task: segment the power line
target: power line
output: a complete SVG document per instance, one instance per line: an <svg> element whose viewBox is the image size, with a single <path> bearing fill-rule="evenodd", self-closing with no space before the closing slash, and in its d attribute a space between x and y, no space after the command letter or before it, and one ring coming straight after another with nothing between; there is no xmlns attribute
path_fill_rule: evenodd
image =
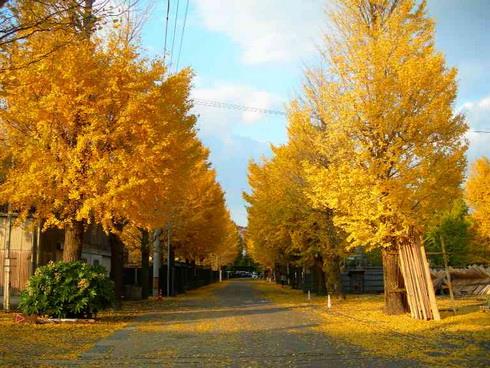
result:
<svg viewBox="0 0 490 368"><path fill-rule="evenodd" d="M168 24L169 18L170 4L170 0L167 0L167 5L166 20L165 25L164 44L164 52L163 57L164 61L165 61L167 49L167 40Z"/></svg>
<svg viewBox="0 0 490 368"><path fill-rule="evenodd" d="M187 17L189 4L189 0L187 0L186 3L186 5L184 19L181 35L180 44L175 70L177 71L179 66L180 59L183 43L184 35L186 24Z"/></svg>
<svg viewBox="0 0 490 368"><path fill-rule="evenodd" d="M194 99L194 104L197 105L216 108L232 110L248 112L255 112L267 114L276 115L286 116L288 114L284 111L280 110L267 109L237 104L218 101L214 100L200 99ZM473 133L486 134L490 134L490 131L480 130L469 130Z"/></svg>
<svg viewBox="0 0 490 368"><path fill-rule="evenodd" d="M212 100L200 99L194 99L194 104L204 106L218 108L233 110L263 113L267 114L280 115L284 116L287 115L285 111L266 109L255 107L247 106L236 104Z"/></svg>
<svg viewBox="0 0 490 368"><path fill-rule="evenodd" d="M177 23L178 17L179 8L180 0L177 0L177 4L175 13L174 28L173 33L171 50L170 57L170 66L172 65L174 49L175 38L176 34Z"/></svg>

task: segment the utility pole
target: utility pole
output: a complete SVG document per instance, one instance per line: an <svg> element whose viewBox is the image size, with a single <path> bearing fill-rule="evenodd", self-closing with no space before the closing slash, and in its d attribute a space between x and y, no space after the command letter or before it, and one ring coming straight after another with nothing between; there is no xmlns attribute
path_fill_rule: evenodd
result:
<svg viewBox="0 0 490 368"><path fill-rule="evenodd" d="M170 223L167 229L167 297L169 297L172 295L171 290L171 278L172 276L171 269L173 266L173 260L171 261L172 256L171 247L171 225Z"/></svg>
<svg viewBox="0 0 490 368"><path fill-rule="evenodd" d="M158 298L160 287L160 272L161 246L160 237L162 230L158 229L153 232L153 244L154 248L153 255L153 296Z"/></svg>
<svg viewBox="0 0 490 368"><path fill-rule="evenodd" d="M6 312L10 310L10 276L11 260L10 256L11 242L12 222L12 218L11 207L9 203L8 207L7 222L7 228L4 245L4 270L3 301L3 308Z"/></svg>
<svg viewBox="0 0 490 368"><path fill-rule="evenodd" d="M446 251L444 237L441 235L440 239L441 243L441 247L443 258L445 269L446 276L450 295L451 301L454 301L454 295L452 286L452 282L449 270L448 263L448 257Z"/></svg>
<svg viewBox="0 0 490 368"><path fill-rule="evenodd" d="M222 282L222 270L220 261L220 257L217 255L218 270L219 272L219 282Z"/></svg>

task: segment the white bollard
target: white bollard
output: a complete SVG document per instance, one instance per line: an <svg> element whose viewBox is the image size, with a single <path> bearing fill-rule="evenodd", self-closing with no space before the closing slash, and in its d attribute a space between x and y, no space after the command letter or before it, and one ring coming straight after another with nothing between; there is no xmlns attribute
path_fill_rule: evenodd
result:
<svg viewBox="0 0 490 368"><path fill-rule="evenodd" d="M332 308L332 306L330 294L328 294L327 297L327 308L330 309Z"/></svg>
<svg viewBox="0 0 490 368"><path fill-rule="evenodd" d="M307 295L308 295L307 298L308 296L308 301L312 300L311 299L311 294L309 289Z"/></svg>

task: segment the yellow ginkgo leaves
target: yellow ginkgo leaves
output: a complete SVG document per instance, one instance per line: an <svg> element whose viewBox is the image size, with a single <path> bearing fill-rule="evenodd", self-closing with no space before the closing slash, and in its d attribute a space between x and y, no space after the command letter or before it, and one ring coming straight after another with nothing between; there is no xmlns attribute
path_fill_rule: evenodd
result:
<svg viewBox="0 0 490 368"><path fill-rule="evenodd" d="M482 157L473 164L471 172L466 184L465 196L469 204L473 210L471 214L476 223L478 230L482 237L490 238L490 160L486 157Z"/></svg>
<svg viewBox="0 0 490 368"><path fill-rule="evenodd" d="M76 243L72 259L80 256L82 228L89 222L100 224L106 232L118 235L125 226L149 230L160 228L175 220L178 213L188 211L179 225L199 215L199 228L193 228L194 239L187 247L200 247L200 258L219 247L231 228L221 189L216 182L214 172L207 168L207 153L197 137L190 93L192 73L188 68L171 75L162 60L144 58L138 44L126 36L131 30L131 23L115 29L108 23L104 40L95 33L88 36L75 30L50 33L40 32L8 48L8 56L10 65L20 65L30 60L30 66L9 70L9 78L1 84L4 108L0 109L0 161L9 163L4 179L0 184L0 203L9 203L24 216L31 216L44 224L44 228L55 226L66 229L65 254L69 255L72 242ZM206 221L214 224L206 231ZM195 212L189 206L199 206ZM202 191L193 195L197 187ZM19 15L30 16L28 11Z"/></svg>
<svg viewBox="0 0 490 368"><path fill-rule="evenodd" d="M252 249L278 249L272 256L279 257L296 242L304 245L313 240L312 232L293 232L287 228L292 222L287 212L295 202L287 196L296 190L294 198L302 198L296 210L301 221L294 220L295 228L300 228L299 222L323 235L319 239L332 239L324 244L341 243L337 228L345 233L347 247L383 248L384 261L394 266L384 268L393 271L386 275L387 295L397 295L402 306L397 278L397 249L405 244L419 242L426 225L435 213L442 210L461 194L467 144L464 138L467 126L463 116L452 112L457 90L455 70L447 67L443 56L434 49L434 23L426 16L426 3L412 0L340 0L330 17L334 31L326 34L323 55L325 68L312 69L307 72L304 96L291 104L289 118L289 142L286 148L276 149L274 158L262 166L250 165L251 196L245 196L250 204L249 215ZM323 211L334 221L324 225L314 217ZM302 153L296 152L296 162L281 151L294 152L299 142L303 145ZM291 174L298 174L295 180L290 181Z"/></svg>

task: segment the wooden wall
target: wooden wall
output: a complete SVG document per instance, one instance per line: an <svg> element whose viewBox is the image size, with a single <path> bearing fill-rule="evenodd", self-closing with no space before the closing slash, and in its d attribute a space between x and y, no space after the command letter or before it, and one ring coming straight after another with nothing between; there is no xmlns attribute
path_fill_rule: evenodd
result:
<svg viewBox="0 0 490 368"><path fill-rule="evenodd" d="M23 225L17 225L12 227L10 252L11 262L11 277L10 275L12 292L14 295L19 293L25 286L32 271L32 262L33 234L30 228L31 224L32 223L28 222ZM5 249L8 222L6 217L0 217L0 289L3 289L3 287L4 248ZM3 290L0 293L3 294Z"/></svg>
<svg viewBox="0 0 490 368"><path fill-rule="evenodd" d="M28 220L24 225L17 225L12 228L10 253L11 263L11 276L10 274L12 296L23 290L34 270L36 265L44 265L51 261L57 261L62 260L64 237L64 231L56 228L52 228L40 233L40 238L38 243L37 238L37 229L32 226L32 222ZM109 273L110 269L110 259L111 253L108 238L102 230L100 226L90 225L84 237L84 247L82 255L82 260L91 264L100 264L104 266ZM3 283L4 253L8 222L6 216L0 216L0 295L3 295ZM39 242L40 246L36 246Z"/></svg>

